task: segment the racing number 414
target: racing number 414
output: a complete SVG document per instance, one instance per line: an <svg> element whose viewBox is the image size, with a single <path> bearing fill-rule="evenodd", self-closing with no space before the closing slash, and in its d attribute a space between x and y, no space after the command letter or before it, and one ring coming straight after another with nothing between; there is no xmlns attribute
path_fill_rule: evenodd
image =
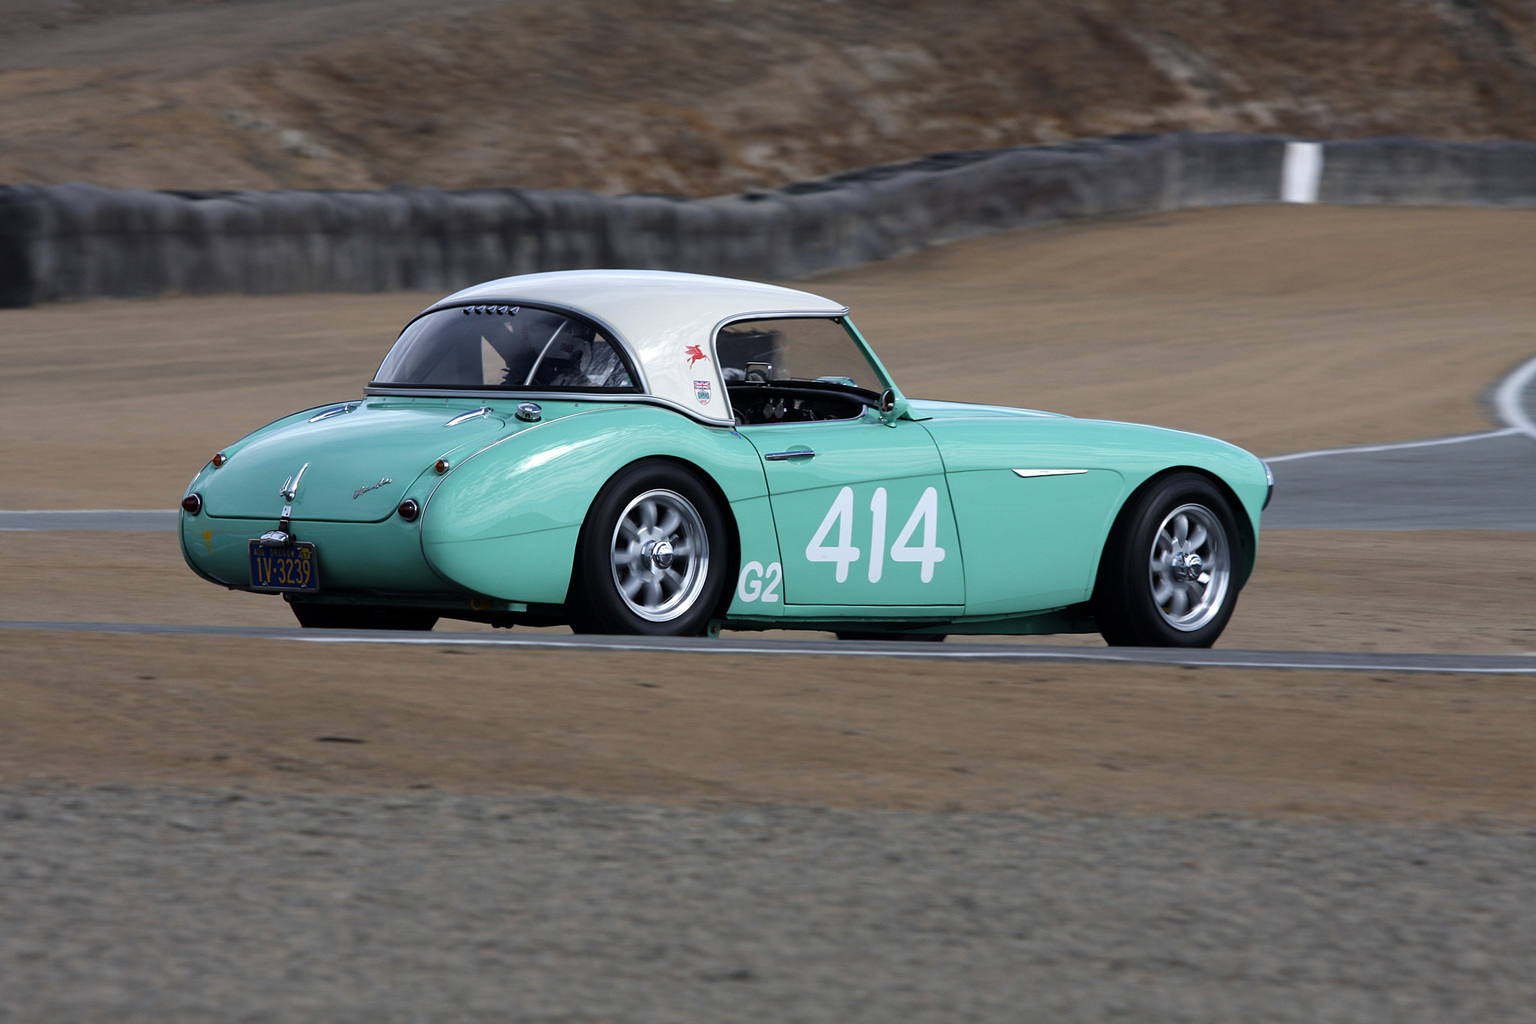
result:
<svg viewBox="0 0 1536 1024"><path fill-rule="evenodd" d="M805 550L807 561L834 563L836 583L847 582L850 565L861 558L861 550L853 545L854 491L845 485L840 491ZM890 561L920 564L920 578L923 583L932 582L935 564L945 559L945 550L937 545L938 497L936 489L930 486L925 489L889 551ZM885 487L878 487L872 496L870 508L873 515L868 572L868 582L879 583L884 571L888 495ZM835 527L837 540L836 546L828 546L825 542ZM921 546L911 546L910 542L921 526Z"/></svg>

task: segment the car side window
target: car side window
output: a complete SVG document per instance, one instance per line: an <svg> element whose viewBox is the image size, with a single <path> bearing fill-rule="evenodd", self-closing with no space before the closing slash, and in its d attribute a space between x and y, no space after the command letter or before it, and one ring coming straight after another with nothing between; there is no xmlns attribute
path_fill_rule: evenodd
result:
<svg viewBox="0 0 1536 1024"><path fill-rule="evenodd" d="M737 422L742 425L812 422L857 419L878 402L878 379L839 317L784 317L734 322L721 328L715 339L716 351Z"/></svg>
<svg viewBox="0 0 1536 1024"><path fill-rule="evenodd" d="M482 389L635 391L629 366L613 342L592 325L559 312L528 307L498 305L457 307L428 313L408 326L380 367L374 384L413 387Z"/></svg>

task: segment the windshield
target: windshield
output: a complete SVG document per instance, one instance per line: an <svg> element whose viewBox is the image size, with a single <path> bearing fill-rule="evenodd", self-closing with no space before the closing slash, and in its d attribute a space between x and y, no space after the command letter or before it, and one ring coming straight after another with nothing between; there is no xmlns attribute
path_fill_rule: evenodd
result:
<svg viewBox="0 0 1536 1024"><path fill-rule="evenodd" d="M884 385L839 318L777 318L735 322L721 329L716 340L717 358L726 383L768 383L778 381L816 381L854 387L877 393L883 390Z"/></svg>
<svg viewBox="0 0 1536 1024"><path fill-rule="evenodd" d="M629 367L614 343L586 322L559 313L526 306L492 305L441 309L418 318L406 328L379 368L373 384L409 387L533 390L636 391Z"/></svg>

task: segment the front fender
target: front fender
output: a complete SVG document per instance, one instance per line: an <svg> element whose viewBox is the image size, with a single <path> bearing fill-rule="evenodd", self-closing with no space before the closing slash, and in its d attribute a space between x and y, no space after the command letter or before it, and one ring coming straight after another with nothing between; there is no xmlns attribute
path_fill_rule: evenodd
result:
<svg viewBox="0 0 1536 1024"><path fill-rule="evenodd" d="M501 440L465 459L443 477L425 503L421 519L422 552L436 573L477 593L515 602L558 604L566 600L580 527L600 489L621 468L642 458L672 458L695 466L715 484L730 506L721 512L744 533L749 529L772 536L764 474L753 445L730 427L710 427L656 406L626 405L597 408L542 423Z"/></svg>

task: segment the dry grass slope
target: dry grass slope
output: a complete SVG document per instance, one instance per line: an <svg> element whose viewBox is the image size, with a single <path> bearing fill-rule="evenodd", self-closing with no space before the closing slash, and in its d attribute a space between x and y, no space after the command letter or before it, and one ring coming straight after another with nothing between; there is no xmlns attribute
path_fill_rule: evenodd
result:
<svg viewBox="0 0 1536 1024"><path fill-rule="evenodd" d="M426 6L410 0L12 0L0 31L0 181L69 182L157 188L385 187L397 182L455 187L507 186L705 194L731 193L942 150L1000 146L1133 131L1230 130L1349 137L1389 134L1452 138L1531 137L1536 128L1536 10L1528 0L1301 0L1280 5L1263 0L953 0L942 5L909 0L654 0L446 0Z"/></svg>

